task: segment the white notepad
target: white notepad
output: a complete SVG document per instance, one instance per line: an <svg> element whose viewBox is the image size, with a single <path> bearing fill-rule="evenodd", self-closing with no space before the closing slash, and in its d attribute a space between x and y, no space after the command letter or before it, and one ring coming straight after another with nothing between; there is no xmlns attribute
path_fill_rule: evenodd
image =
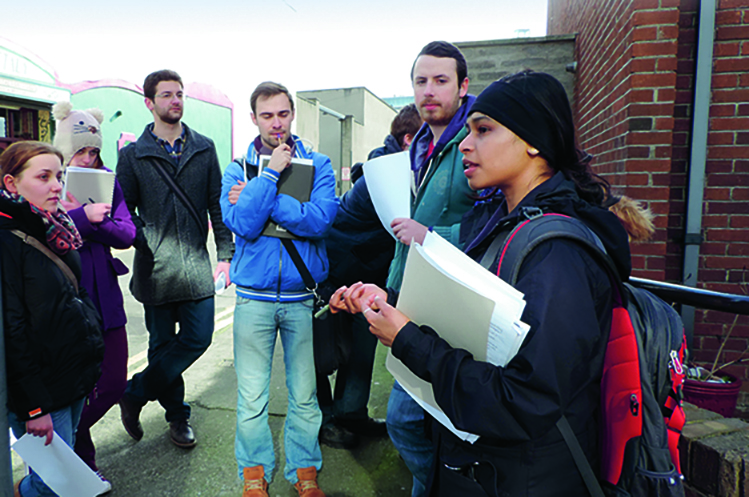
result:
<svg viewBox="0 0 749 497"><path fill-rule="evenodd" d="M70 166L66 168L63 192L62 191L63 199L67 199L67 192L71 193L81 204L92 203L102 203L111 204L113 200L115 177L115 173L105 170Z"/></svg>

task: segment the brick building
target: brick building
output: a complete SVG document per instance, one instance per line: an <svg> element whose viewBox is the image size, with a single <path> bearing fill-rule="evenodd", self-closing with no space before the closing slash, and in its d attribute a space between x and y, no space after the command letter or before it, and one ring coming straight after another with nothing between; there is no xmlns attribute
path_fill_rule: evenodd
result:
<svg viewBox="0 0 749 497"><path fill-rule="evenodd" d="M701 8L699 0L548 0L548 35L576 34L575 54L577 63L574 110L580 145L595 156L594 169L609 180L616 191L646 202L656 216L657 233L651 242L633 246L633 275L677 283L693 281L698 287L716 291L747 294L749 283L749 0L704 0ZM683 311L688 330L693 336L691 347L693 360L712 362L735 315L698 309L691 315L689 310ZM727 362L749 354L749 316L740 316L719 360ZM739 403L746 408L749 403L749 362L725 369L745 381ZM701 66L707 68L705 84L698 83L698 53ZM713 35L712 54L709 46L699 51L699 33L704 45ZM700 101L704 102L704 119L700 119ZM690 197L696 212L689 212ZM714 30L709 27L714 14Z"/></svg>

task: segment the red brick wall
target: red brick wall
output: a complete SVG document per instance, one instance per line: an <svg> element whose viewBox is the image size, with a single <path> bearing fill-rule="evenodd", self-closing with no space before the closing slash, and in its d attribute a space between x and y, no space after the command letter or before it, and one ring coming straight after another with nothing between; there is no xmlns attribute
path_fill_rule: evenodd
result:
<svg viewBox="0 0 749 497"><path fill-rule="evenodd" d="M717 8L714 52L705 196L703 211L703 228L704 242L701 246L698 280L701 285L711 290L746 294L749 290L749 0L720 0ZM697 360L713 360L720 346L726 329L730 329L735 318L732 314L697 310L694 349ZM720 361L726 362L738 359L749 348L749 316L741 316L736 324L730 337L725 344ZM749 370L745 365L736 365L726 370L744 380L740 404L749 405Z"/></svg>
<svg viewBox="0 0 749 497"><path fill-rule="evenodd" d="M581 146L594 155L594 168L614 185L616 191L647 203L656 216L656 234L651 242L632 246L634 275L675 282L682 281L684 227L692 119L699 0L549 0L548 35L577 33L576 47L578 66L574 112ZM749 89L749 0L719 0L717 8L706 178L702 218L704 242L700 248L698 284L702 288L733 293L746 293L749 282ZM725 313L698 310L695 320L694 358L703 361L715 357L726 329L735 317ZM749 316L742 316L724 345L722 362L740 357L749 345ZM749 391L749 369L737 365L728 370L746 380L745 390ZM749 396L743 393L739 403L748 403Z"/></svg>

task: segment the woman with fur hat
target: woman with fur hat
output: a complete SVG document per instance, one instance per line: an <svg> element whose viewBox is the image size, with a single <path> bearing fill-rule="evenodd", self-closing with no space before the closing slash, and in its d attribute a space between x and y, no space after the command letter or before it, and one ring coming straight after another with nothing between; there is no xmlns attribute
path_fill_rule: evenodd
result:
<svg viewBox="0 0 749 497"><path fill-rule="evenodd" d="M116 179L112 204L88 203L71 195L61 201L81 234L84 244L79 250L82 266L82 285L86 288L102 317L105 355L102 367L102 376L88 397L81 416L74 450L91 469L98 472L95 460L95 449L89 430L120 398L126 386L128 351L123 296L118 283L118 276L129 272L124 264L112 256L110 248L123 249L131 246L135 237L135 227L125 203L123 194ZM72 166L105 169L100 158L102 143L101 123L104 117L99 109L73 110L69 102L60 102L52 108L57 125L54 143L62 152L65 166Z"/></svg>
<svg viewBox="0 0 749 497"><path fill-rule="evenodd" d="M586 495L588 491L556 424L564 414L591 464L596 467L601 376L614 303L614 290L606 268L580 244L557 237L538 245L524 258L515 287L525 295L526 306L521 319L531 327L516 356L503 367L475 360L467 351L451 347L437 335L440 330L418 325L393 307L398 295L362 283L336 292L330 302L339 310L364 311L372 331L414 373L431 384L438 404L458 429L481 435L474 444L463 441L437 422L431 423L435 455L428 496L561 496ZM612 203L608 183L592 173L586 157L576 147L571 110L563 86L549 74L526 71L496 81L479 94L465 123L470 133L459 146L464 155L465 175L473 191L492 189L502 194L480 203L462 219L461 231L466 253L480 262L495 239L504 240L528 212L558 213L581 220L602 241L622 280L628 279L631 266L627 234L616 216L606 208ZM498 273L499 253L490 262L489 270Z"/></svg>
<svg viewBox="0 0 749 497"><path fill-rule="evenodd" d="M0 260L2 283L2 312L7 368L8 422L17 438L27 434L46 438L47 446L57 436L70 446L74 443L76 428L85 399L99 377L103 350L100 319L85 289L80 287L81 273L80 257L76 250L83 244L79 233L69 216L59 205L62 170L60 152L45 142L21 141L10 145L0 157ZM51 496L55 495L34 471L14 484L14 497Z"/></svg>

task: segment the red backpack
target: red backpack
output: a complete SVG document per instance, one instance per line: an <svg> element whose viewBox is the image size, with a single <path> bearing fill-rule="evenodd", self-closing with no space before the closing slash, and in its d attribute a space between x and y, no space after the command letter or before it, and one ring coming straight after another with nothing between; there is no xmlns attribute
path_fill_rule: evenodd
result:
<svg viewBox="0 0 749 497"><path fill-rule="evenodd" d="M683 364L686 342L681 318L667 303L646 290L621 282L618 273L599 238L579 220L559 214L544 214L537 208L525 208L522 212L525 217L504 239L492 244L483 260L494 259L500 254L497 275L509 284L514 285L525 257L541 243L553 238L565 238L580 244L606 269L615 290L615 300L601 383L600 474L596 477L565 417L557 423L592 496L653 496L684 497L684 491L678 452L678 442L685 421L681 390L685 375Z"/></svg>

